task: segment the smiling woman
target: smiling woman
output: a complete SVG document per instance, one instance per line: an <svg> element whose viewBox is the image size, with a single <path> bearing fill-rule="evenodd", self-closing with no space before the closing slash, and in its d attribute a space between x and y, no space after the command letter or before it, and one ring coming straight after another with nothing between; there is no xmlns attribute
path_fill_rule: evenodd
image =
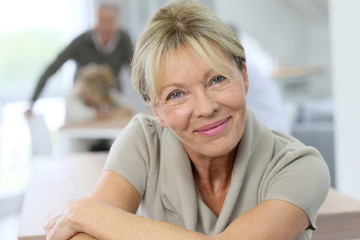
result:
<svg viewBox="0 0 360 240"><path fill-rule="evenodd" d="M306 146L294 138L271 130L261 123L247 106L245 97L249 87L246 60L243 47L231 29L205 7L196 1L180 0L166 5L158 10L138 40L132 62L132 82L155 116L141 114L135 116L114 143L101 176L91 198L70 201L50 215L45 226L48 239L92 239L201 239L311 239L311 231L316 229L315 222L318 210L326 197L329 187L329 174L326 164L317 150ZM134 215L141 204L148 219Z"/></svg>

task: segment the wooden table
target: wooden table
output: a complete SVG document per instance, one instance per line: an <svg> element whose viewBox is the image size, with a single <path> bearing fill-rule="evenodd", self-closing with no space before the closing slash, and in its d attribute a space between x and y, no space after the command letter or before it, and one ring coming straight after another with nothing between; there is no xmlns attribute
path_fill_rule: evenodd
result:
<svg viewBox="0 0 360 240"><path fill-rule="evenodd" d="M102 139L106 139L111 143L120 134L124 127L128 124L132 117L133 116L128 115L126 116L116 117L108 119L72 124L67 124L63 126L59 129L60 137L60 149L59 149L62 154L68 154L72 153L89 151L94 140Z"/></svg>
<svg viewBox="0 0 360 240"><path fill-rule="evenodd" d="M45 240L43 225L47 217L51 212L59 207L68 200L78 198L89 196L97 180L100 175L108 153L84 153L82 154L74 154L57 158L43 157L34 159L34 163L30 182L23 203L19 227L18 236L18 240Z"/></svg>
<svg viewBox="0 0 360 240"><path fill-rule="evenodd" d="M320 208L319 213L316 224L318 228L313 234L313 240L337 240L356 239L360 239L360 201L355 200L345 195L340 193L334 189L330 189L330 191L326 200L322 207Z"/></svg>
<svg viewBox="0 0 360 240"><path fill-rule="evenodd" d="M66 124L60 128L60 134L68 138L96 139L104 139L102 138L111 139L115 139L122 130L129 122L133 116L122 116L124 117L119 117L108 119L80 123Z"/></svg>
<svg viewBox="0 0 360 240"><path fill-rule="evenodd" d="M74 154L55 159L43 157L35 159L30 183L24 200L19 228L18 237L19 240L45 240L43 224L50 212L56 209L68 200L82 197L89 196L101 172L106 159L107 153L86 153L82 154ZM351 239L360 238L360 202L352 199L340 193L333 189L331 189L327 198L320 210L317 222L318 229L313 234L313 240L328 240Z"/></svg>

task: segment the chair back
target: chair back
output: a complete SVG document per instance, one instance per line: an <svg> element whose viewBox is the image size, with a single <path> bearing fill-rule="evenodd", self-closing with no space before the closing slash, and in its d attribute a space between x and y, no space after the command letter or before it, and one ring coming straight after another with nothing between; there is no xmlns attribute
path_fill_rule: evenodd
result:
<svg viewBox="0 0 360 240"><path fill-rule="evenodd" d="M46 123L43 115L37 114L33 114L29 116L26 116L26 118L29 128L31 140L32 148L33 155L52 155L52 141L51 137L50 132Z"/></svg>

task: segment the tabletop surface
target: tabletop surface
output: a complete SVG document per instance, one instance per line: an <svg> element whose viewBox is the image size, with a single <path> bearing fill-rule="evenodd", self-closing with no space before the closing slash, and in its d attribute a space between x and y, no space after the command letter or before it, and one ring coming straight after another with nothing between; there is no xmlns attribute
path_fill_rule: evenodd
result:
<svg viewBox="0 0 360 240"><path fill-rule="evenodd" d="M316 223L317 227L317 230L313 232L312 240L347 240L345 239L352 240L360 239L360 201L351 198L339 192L334 189L330 189L329 193L326 200L320 209L319 212Z"/></svg>
<svg viewBox="0 0 360 240"><path fill-rule="evenodd" d="M335 189L331 188L328 194L327 200L324 203L320 209L319 212L320 215L341 214L350 213L356 211L356 212L360 212L360 201L358 201L338 192Z"/></svg>
<svg viewBox="0 0 360 240"><path fill-rule="evenodd" d="M133 116L131 115L125 115L123 116L110 118L98 120L89 121L89 122L69 123L64 125L59 129L62 130L74 129L83 128L99 128L103 129L110 128L122 128L126 126Z"/></svg>
<svg viewBox="0 0 360 240"><path fill-rule="evenodd" d="M69 123L64 125L59 129L61 135L72 138L103 138L101 137L108 138L115 138L121 131L130 121L133 116L124 116L92 121L87 122L73 123Z"/></svg>
<svg viewBox="0 0 360 240"><path fill-rule="evenodd" d="M43 157L35 158L30 181L23 203L19 227L18 236L18 240L45 239L44 234L43 225L48 215L67 201L67 200L89 196L97 180L100 175L108 153L84 153L80 154L74 154L67 156L55 158Z"/></svg>

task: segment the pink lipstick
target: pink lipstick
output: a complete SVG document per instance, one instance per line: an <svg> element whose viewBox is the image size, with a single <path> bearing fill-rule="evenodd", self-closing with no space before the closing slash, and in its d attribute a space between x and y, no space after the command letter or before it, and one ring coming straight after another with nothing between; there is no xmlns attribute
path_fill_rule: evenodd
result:
<svg viewBox="0 0 360 240"><path fill-rule="evenodd" d="M208 137L214 136L220 133L226 128L229 118L227 118L216 122L206 125L195 130L195 131L204 136L210 136Z"/></svg>

